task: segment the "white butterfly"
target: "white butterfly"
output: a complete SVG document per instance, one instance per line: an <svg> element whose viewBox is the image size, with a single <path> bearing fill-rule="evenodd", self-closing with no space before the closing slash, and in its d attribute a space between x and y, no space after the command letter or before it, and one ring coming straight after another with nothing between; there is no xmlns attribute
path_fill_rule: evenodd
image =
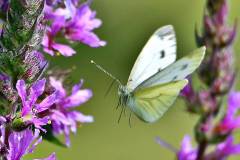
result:
<svg viewBox="0 0 240 160"><path fill-rule="evenodd" d="M196 50L191 54L182 58L175 62L176 58L176 39L174 30L172 25L167 25L157 30L150 38L138 57L134 65L130 75L126 86L122 85L119 80L114 77L98 65L96 63L96 66L106 73L116 81L119 83L119 90L118 90L120 105L123 106L128 106L135 115L139 118L145 122L152 123L159 119L168 109L174 102L178 95L181 90L188 82L185 78L190 74L196 70L201 63L203 59L205 52L205 47L202 47Z"/></svg>

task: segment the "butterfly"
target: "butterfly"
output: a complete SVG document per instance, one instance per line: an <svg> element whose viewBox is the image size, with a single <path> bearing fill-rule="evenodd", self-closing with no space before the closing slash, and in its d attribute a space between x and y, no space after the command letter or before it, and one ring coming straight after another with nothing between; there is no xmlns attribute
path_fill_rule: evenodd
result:
<svg viewBox="0 0 240 160"><path fill-rule="evenodd" d="M172 106L180 92L188 83L186 77L197 69L201 63L204 57L206 48L202 47L194 51L189 55L182 58L176 61L176 38L174 29L172 25L168 25L160 28L152 35L142 50L137 59L133 67L126 85L122 85L120 81L105 70L100 66L93 61L90 61L93 63L101 70L103 71L117 82L119 85L118 89L119 101L120 106L125 106L129 107L132 112L141 120L148 123L152 123L155 122L162 117L167 110Z"/></svg>

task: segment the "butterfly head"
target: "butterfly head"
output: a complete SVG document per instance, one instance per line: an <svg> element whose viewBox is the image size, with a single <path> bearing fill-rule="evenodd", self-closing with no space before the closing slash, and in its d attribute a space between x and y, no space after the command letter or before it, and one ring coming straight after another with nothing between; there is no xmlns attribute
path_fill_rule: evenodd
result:
<svg viewBox="0 0 240 160"><path fill-rule="evenodd" d="M119 104L123 106L126 106L127 105L129 101L132 96L132 93L126 86L120 85L118 89L119 100Z"/></svg>

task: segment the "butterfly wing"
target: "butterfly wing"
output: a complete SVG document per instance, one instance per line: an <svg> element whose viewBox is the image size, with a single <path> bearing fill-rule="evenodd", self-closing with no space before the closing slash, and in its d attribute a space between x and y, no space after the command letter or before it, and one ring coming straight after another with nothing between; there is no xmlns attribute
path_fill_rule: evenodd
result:
<svg viewBox="0 0 240 160"><path fill-rule="evenodd" d="M174 102L176 99L180 91L188 82L185 78L184 80L176 81L158 85L152 87L140 89L135 92L134 93L133 98L129 101L128 105L130 108L137 116L138 117L145 122L152 123L158 120L169 108Z"/></svg>
<svg viewBox="0 0 240 160"><path fill-rule="evenodd" d="M128 80L127 87L131 90L133 90L140 84L145 80L151 76L157 73L158 71L163 69L172 63L176 60L176 40L175 33L173 27L174 26L168 25L163 27L162 27L155 32L150 38L145 46L142 50L135 63L131 72Z"/></svg>
<svg viewBox="0 0 240 160"><path fill-rule="evenodd" d="M149 87L153 86L170 82L175 81L182 80L197 69L201 63L204 57L206 48L204 47L200 47L202 48L197 49L194 51L189 55L184 57L167 67L163 70L157 73L146 80L139 85L136 89L136 90L142 88Z"/></svg>

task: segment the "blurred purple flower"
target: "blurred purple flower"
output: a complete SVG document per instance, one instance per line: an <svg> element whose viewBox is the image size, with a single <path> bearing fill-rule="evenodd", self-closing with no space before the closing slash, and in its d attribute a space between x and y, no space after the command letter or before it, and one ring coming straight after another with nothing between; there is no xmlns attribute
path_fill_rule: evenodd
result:
<svg viewBox="0 0 240 160"><path fill-rule="evenodd" d="M46 110L55 103L56 103L59 98L60 95L58 91L56 91L52 94L48 96L39 103L37 103L38 97L42 95L44 91L45 87L46 80L44 79L35 82L28 90L25 83L24 80L18 80L16 87L19 95L22 101L21 116L24 122L29 123L27 124L32 124L37 128L46 131L41 127L47 124L49 120L48 116L43 117L39 117L38 114Z"/></svg>
<svg viewBox="0 0 240 160"><path fill-rule="evenodd" d="M234 140L232 136L229 136L225 141L225 142L218 144L214 152L208 153L210 154L206 156L206 160L214 160L212 159L221 160L225 160L230 156L240 154L240 144L236 145L232 143L234 143Z"/></svg>
<svg viewBox="0 0 240 160"><path fill-rule="evenodd" d="M9 4L9 0L0 0L0 11L5 12L8 10Z"/></svg>
<svg viewBox="0 0 240 160"><path fill-rule="evenodd" d="M67 45L62 44L58 43L55 42L55 37L60 31L64 26L65 20L64 22L64 17L56 17L53 22L51 26L46 28L48 29L47 30L43 38L42 44L43 46L44 51L49 54L53 56L54 56L55 53L59 53L63 55L64 56L71 56L76 53L72 48Z"/></svg>
<svg viewBox="0 0 240 160"><path fill-rule="evenodd" d="M227 112L225 116L222 121L218 124L215 130L216 133L221 134L227 134L231 133L234 129L240 128L240 116L237 116L237 112L239 111L240 107L240 92L231 92L228 98L228 105Z"/></svg>
<svg viewBox="0 0 240 160"><path fill-rule="evenodd" d="M186 135L183 140L182 142L180 151L177 154L178 160L196 160L197 154L197 150L193 148L191 144L191 140L190 136Z"/></svg>
<svg viewBox="0 0 240 160"><path fill-rule="evenodd" d="M98 47L105 46L106 44L106 42L99 39L93 32L94 29L100 27L102 23L100 19L96 19L95 16L96 16L96 12L91 10L87 2L81 5L79 9L74 8L73 4L70 3L68 8L70 8L72 14L71 17L70 21L67 22L66 27L66 37L71 40L74 41L78 41L88 45L91 47Z"/></svg>
<svg viewBox="0 0 240 160"><path fill-rule="evenodd" d="M40 131L35 129L34 134L31 129L27 129L21 132L12 132L9 137L8 140L9 144L9 148L7 156L7 160L19 160L25 155L33 152L35 148L42 140L42 139L39 135ZM52 154L51 156L45 159L41 159L44 160L55 160L55 154Z"/></svg>
<svg viewBox="0 0 240 160"><path fill-rule="evenodd" d="M183 89L182 91L181 89L181 96L185 98L187 100L188 104L189 105L194 104L194 108L196 107L194 103L198 100L198 95L194 90L191 77L188 78L189 82Z"/></svg>
<svg viewBox="0 0 240 160"><path fill-rule="evenodd" d="M66 141L66 145L70 147L70 138L69 140L70 131L76 133L77 129L77 124L80 123L88 123L93 122L93 117L91 116L86 116L81 113L77 111L73 111L73 107L74 108L89 100L92 96L92 94L91 90L87 89L81 89L82 83L82 82L76 85L72 88L72 92L70 96L68 96L66 91L63 87L62 82L52 77L50 77L50 82L53 87L58 91L60 92L61 98L60 96L60 100L56 105L56 107L52 110L52 114L51 117L53 130L55 134L60 134L64 133Z"/></svg>

